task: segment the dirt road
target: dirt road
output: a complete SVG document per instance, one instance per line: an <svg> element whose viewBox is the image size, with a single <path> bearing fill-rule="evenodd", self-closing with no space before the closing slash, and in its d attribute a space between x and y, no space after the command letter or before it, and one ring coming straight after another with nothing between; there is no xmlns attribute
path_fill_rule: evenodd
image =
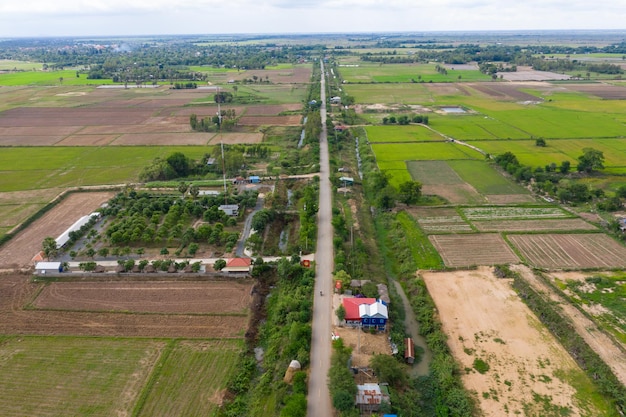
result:
<svg viewBox="0 0 626 417"><path fill-rule="evenodd" d="M321 87L321 109L322 131L320 138L320 196L318 216L318 231L316 255L316 267L315 298L312 325L311 358L311 372L309 378L307 415L312 417L323 416L333 416L330 395L327 382L327 377L330 366L331 346L332 282L333 258L333 230L331 222L332 216L332 198L330 180L329 151L326 130L326 103L324 67L320 62L322 68ZM322 290L325 296L319 295Z"/></svg>

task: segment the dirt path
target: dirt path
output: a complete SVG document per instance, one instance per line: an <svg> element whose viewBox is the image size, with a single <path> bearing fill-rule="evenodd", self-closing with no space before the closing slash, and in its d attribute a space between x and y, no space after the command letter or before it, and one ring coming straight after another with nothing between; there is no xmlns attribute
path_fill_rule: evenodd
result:
<svg viewBox="0 0 626 417"><path fill-rule="evenodd" d="M520 265L516 265L511 268L520 273L523 279L527 281L535 291L548 297L552 301L560 306L564 314L568 317L575 327L578 333L585 341L601 358L611 369L622 384L626 385L626 354L623 348L610 337L606 334L591 320L584 315L576 308L544 282L540 279L536 277L528 267Z"/></svg>

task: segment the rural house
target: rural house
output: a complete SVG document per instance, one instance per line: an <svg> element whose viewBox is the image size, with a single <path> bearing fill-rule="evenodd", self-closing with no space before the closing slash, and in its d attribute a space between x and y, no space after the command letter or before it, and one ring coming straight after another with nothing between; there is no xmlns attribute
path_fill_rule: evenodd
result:
<svg viewBox="0 0 626 417"><path fill-rule="evenodd" d="M35 266L35 270L36 274L40 274L42 275L49 274L53 274L62 272L63 270L61 262L38 262Z"/></svg>
<svg viewBox="0 0 626 417"><path fill-rule="evenodd" d="M343 305L346 312L345 319L346 325L355 327L360 326L364 328L374 328L381 331L385 330L388 317L388 310L386 305L380 300L372 298L347 297L343 299Z"/></svg>
<svg viewBox="0 0 626 417"><path fill-rule="evenodd" d="M226 267L222 268L222 272L231 273L243 273L248 274L251 268L252 262L251 258L232 258L227 261Z"/></svg>
<svg viewBox="0 0 626 417"><path fill-rule="evenodd" d="M356 404L361 413L377 411L383 402L390 403L390 398L387 386L371 383L367 383L362 385L357 385L357 389Z"/></svg>

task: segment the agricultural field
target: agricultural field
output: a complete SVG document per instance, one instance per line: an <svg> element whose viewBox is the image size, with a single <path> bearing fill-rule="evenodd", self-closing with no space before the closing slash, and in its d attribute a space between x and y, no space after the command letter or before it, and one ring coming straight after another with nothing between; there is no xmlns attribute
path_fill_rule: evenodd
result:
<svg viewBox="0 0 626 417"><path fill-rule="evenodd" d="M597 227L587 222L580 218L569 218L565 219L547 219L537 220L533 219L527 220L494 220L472 221L472 225L478 230L482 232L515 232L538 231L545 232L554 231L589 231L593 230L598 231Z"/></svg>
<svg viewBox="0 0 626 417"><path fill-rule="evenodd" d="M473 232L473 228L465 221L454 208L408 208L407 211L415 218L422 229L428 234L445 233Z"/></svg>
<svg viewBox="0 0 626 417"><path fill-rule="evenodd" d="M185 282L168 281L150 282L99 282L54 282L46 285L31 304L33 308L41 310L86 311L115 311L120 312L182 314L186 313L216 315L246 315L252 299L251 295L252 283L244 281L240 282L221 281Z"/></svg>
<svg viewBox="0 0 626 417"><path fill-rule="evenodd" d="M4 417L36 416L85 415L108 417L114 415L130 415L144 385L147 381L165 345L164 341L144 339L126 339L58 337L7 336L0 342L0 357L2 361L2 371L0 375L0 406Z"/></svg>
<svg viewBox="0 0 626 417"><path fill-rule="evenodd" d="M446 74L439 73L436 69L436 64L385 64L361 62L356 66L350 66L340 67L339 71L343 79L350 83L433 83L467 81L487 81L492 78L479 72L477 68L469 69L464 68L455 70L453 66L448 66Z"/></svg>
<svg viewBox="0 0 626 417"><path fill-rule="evenodd" d="M456 160L447 162L450 167L458 174L461 179L469 184L473 187L480 193L487 196L494 195L508 195L521 194L529 197L529 201L533 201L529 194L528 190L508 179L504 177L489 164L483 161L469 160Z"/></svg>
<svg viewBox="0 0 626 417"><path fill-rule="evenodd" d="M417 142L440 141L445 141L446 139L437 133L424 126L418 125L397 126L391 125L386 126L367 126L366 128L368 141L371 143Z"/></svg>
<svg viewBox="0 0 626 417"><path fill-rule="evenodd" d="M406 166L413 180L418 181L423 184L422 191L424 195L437 195L445 199L452 204L479 204L487 202L485 197L478 192L474 187L464 181L455 170L451 169L450 161L445 161L432 160L428 161L407 161Z"/></svg>
<svg viewBox="0 0 626 417"><path fill-rule="evenodd" d="M226 391L226 383L234 373L239 353L245 348L240 340L219 340L197 341L183 340L174 343L167 355L155 371L150 384L145 390L142 402L134 408L139 411L136 416L215 416L219 407L223 402Z"/></svg>
<svg viewBox="0 0 626 417"><path fill-rule="evenodd" d="M582 416L617 415L610 403L600 397L591 382L571 358L568 353L520 300L507 281L496 278L489 269L484 267L474 271L438 272L421 272L435 305L444 330L448 336L448 344L456 360L460 363L463 382L466 388L475 392L479 407L484 416L554 416L573 415Z"/></svg>
<svg viewBox="0 0 626 417"><path fill-rule="evenodd" d="M471 221L482 220L526 219L541 219L558 218L573 217L571 215L559 207L551 206L540 207L512 206L504 206L502 207L473 207L461 208L464 217Z"/></svg>
<svg viewBox="0 0 626 417"><path fill-rule="evenodd" d="M520 252L523 257L534 266L551 269L620 268L626 267L626 248L605 234L597 233L587 234L531 234L509 235L508 239Z"/></svg>
<svg viewBox="0 0 626 417"><path fill-rule="evenodd" d="M469 267L475 265L490 265L514 263L520 263L519 259L499 234L488 234L443 235L431 235L428 237L441 256L446 266L451 267Z"/></svg>

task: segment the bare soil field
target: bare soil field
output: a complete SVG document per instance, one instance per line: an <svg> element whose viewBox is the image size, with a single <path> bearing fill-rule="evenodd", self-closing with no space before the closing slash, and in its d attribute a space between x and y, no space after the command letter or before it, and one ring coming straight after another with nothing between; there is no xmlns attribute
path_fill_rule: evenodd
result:
<svg viewBox="0 0 626 417"><path fill-rule="evenodd" d="M222 134L217 134L210 139L209 143L213 145L221 143L228 144L246 144L261 143L263 139L263 133L220 133Z"/></svg>
<svg viewBox="0 0 626 417"><path fill-rule="evenodd" d="M501 194L497 195L485 195L485 197L489 203L494 204L516 204L521 203L536 202L535 198L529 194Z"/></svg>
<svg viewBox="0 0 626 417"><path fill-rule="evenodd" d="M298 115L284 116L252 116L244 115L239 119L238 123L241 125L248 125L259 126L266 125L289 126L295 126L300 125L302 120L302 116Z"/></svg>
<svg viewBox="0 0 626 417"><path fill-rule="evenodd" d="M181 122L180 118L160 118L159 121L151 124L133 125L110 125L88 126L84 127L77 135L119 134L138 134L161 133L187 133L191 132L188 118L184 118Z"/></svg>
<svg viewBox="0 0 626 417"><path fill-rule="evenodd" d="M626 99L626 87L614 85L606 84L573 84L565 86L567 89L592 95L608 100L621 100Z"/></svg>
<svg viewBox="0 0 626 417"><path fill-rule="evenodd" d="M509 81L540 81L563 80L567 80L571 78L569 75L551 72L543 71L538 71L534 70L530 67L517 66L517 72L504 72L498 73L498 76L502 75L503 79Z"/></svg>
<svg viewBox="0 0 626 417"><path fill-rule="evenodd" d="M407 211L417 220L421 227L426 233L449 232L471 232L472 230L471 226L461 217L455 209L451 208L408 208Z"/></svg>
<svg viewBox="0 0 626 417"><path fill-rule="evenodd" d="M499 234L467 234L465 235L433 235L429 236L430 241L435 247L441 256L446 266L453 267L466 267L474 265L492 265L499 264L518 263L519 259Z"/></svg>
<svg viewBox="0 0 626 417"><path fill-rule="evenodd" d="M205 145L213 135L212 133L185 133L169 134L165 133L139 134L125 134L115 140L111 145L134 145L138 146L143 145L152 145L156 146L167 145Z"/></svg>
<svg viewBox="0 0 626 417"><path fill-rule="evenodd" d="M477 83L470 86L475 89L491 97L499 99L510 99L516 101L538 101L542 99L519 90L525 86L508 83Z"/></svg>
<svg viewBox="0 0 626 417"><path fill-rule="evenodd" d="M473 187L470 184L464 183L463 184L437 185L423 185L422 190L423 194L428 195L437 195L445 199L452 204L465 204L486 202L485 198Z"/></svg>
<svg viewBox="0 0 626 417"><path fill-rule="evenodd" d="M439 273L421 273L434 301L445 332L448 336L448 344L455 358L465 370L462 379L466 388L476 392L479 406L484 415L497 417L518 415L535 416L591 416L600 415L590 403L580 404L574 388L567 382L567 378L558 378L554 375L567 375L574 378L583 374L569 355L520 300L511 288L508 280L496 278L489 268L480 268L476 271L462 271ZM489 366L483 373L478 372L477 361L482 361Z"/></svg>
<svg viewBox="0 0 626 417"><path fill-rule="evenodd" d="M110 144L120 136L117 134L103 134L101 135L72 135L65 138L54 144L57 146L106 146ZM36 145L31 143L31 145L36 146Z"/></svg>
<svg viewBox="0 0 626 417"><path fill-rule="evenodd" d="M373 334L354 328L333 326L333 332L338 335L343 339L344 345L353 349L352 356L352 366L357 367L369 367L369 363L374 354L386 354L391 355L391 347L389 342L387 333L381 333Z"/></svg>
<svg viewBox="0 0 626 417"><path fill-rule="evenodd" d="M268 105L253 105L246 108L246 115L253 116L265 116L278 115L283 112L290 111L298 111L302 109L302 105L298 103L292 104Z"/></svg>
<svg viewBox="0 0 626 417"><path fill-rule="evenodd" d="M305 67L295 67L295 68L276 70L249 70L236 73L228 73L227 78L234 80L252 79L256 75L259 80L263 81L267 80L271 83L278 84L302 84L310 82L311 72L311 68Z"/></svg>
<svg viewBox="0 0 626 417"><path fill-rule="evenodd" d="M607 235L599 233L592 234L549 234L527 235L512 235L508 237L512 244L516 246L524 257L532 264L539 267L552 269L611 268L626 267L626 249Z"/></svg>
<svg viewBox="0 0 626 417"><path fill-rule="evenodd" d="M248 327L249 318L244 315L225 315L221 316L192 314L139 314L96 312L54 311L23 310L25 306L32 301L43 284L32 283L29 275L0 275L0 334L70 335L148 337L221 338L241 338Z"/></svg>
<svg viewBox="0 0 626 417"><path fill-rule="evenodd" d="M596 230L596 227L579 218L572 218L570 219L562 219L558 220L554 219L536 220L504 220L482 221L474 221L473 224L477 229L483 232L522 231L560 231L564 230L568 231L581 230Z"/></svg>
<svg viewBox="0 0 626 417"><path fill-rule="evenodd" d="M0 113L0 127L46 127L88 125L94 125L107 124L114 120L116 124L125 125L135 125L140 124L153 114L151 110L132 108L50 108L40 107L36 108L20 107Z"/></svg>
<svg viewBox="0 0 626 417"><path fill-rule="evenodd" d="M85 193L73 193L39 219L0 248L0 269L11 268L18 268L29 266L31 260L41 249L41 245L44 238L50 236L56 238L79 218L92 212L114 196L113 192L87 192Z"/></svg>
<svg viewBox="0 0 626 417"><path fill-rule="evenodd" d="M163 313L225 314L229 313L245 313L252 301L251 291L253 282L211 281L188 282L174 281L142 282L116 282L54 282L45 287L32 304L37 309L97 311L109 311Z"/></svg>

